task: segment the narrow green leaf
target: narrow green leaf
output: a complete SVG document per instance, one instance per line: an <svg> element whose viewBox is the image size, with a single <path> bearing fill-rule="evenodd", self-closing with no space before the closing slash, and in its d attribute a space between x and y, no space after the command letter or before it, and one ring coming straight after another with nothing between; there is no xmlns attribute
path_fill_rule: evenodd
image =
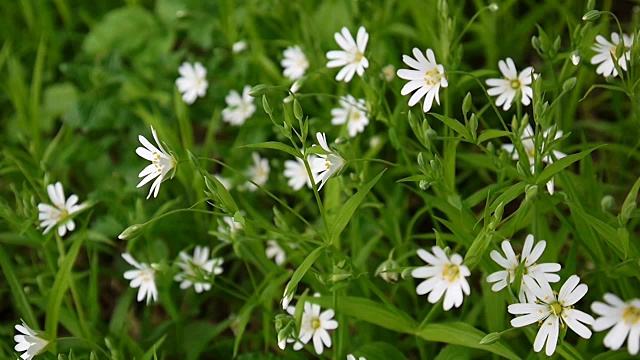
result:
<svg viewBox="0 0 640 360"><path fill-rule="evenodd" d="M428 180L428 179L425 175L419 174L415 175L414 175L395 181L398 182L418 182L424 180Z"/></svg>
<svg viewBox="0 0 640 360"><path fill-rule="evenodd" d="M143 360L150 360L156 356L158 348L160 347L165 340L167 335L166 334L160 338L144 355L142 359Z"/></svg>
<svg viewBox="0 0 640 360"><path fill-rule="evenodd" d="M320 255L325 248L324 246L321 246L312 251L295 271L292 276L290 281L287 284L285 288L285 297L289 292L292 296L298 284L310 268Z"/></svg>
<svg viewBox="0 0 640 360"><path fill-rule="evenodd" d="M446 116L435 113L428 113L441 121L463 137L465 139L470 140L472 139L469 133L464 125L457 120Z"/></svg>
<svg viewBox="0 0 640 360"><path fill-rule="evenodd" d="M503 192L494 200L490 207L491 212L495 211L500 204L506 205L525 192L525 188L527 184L523 182L520 182L514 185L513 185Z"/></svg>
<svg viewBox="0 0 640 360"><path fill-rule="evenodd" d="M303 159L301 152L292 147L282 143L273 141L268 141L270 142L265 142L245 145L240 147L252 148L271 149L279 150L289 154L297 158Z"/></svg>
<svg viewBox="0 0 640 360"><path fill-rule="evenodd" d="M597 218L589 214L588 214L577 206L570 202L567 202L567 204L571 209L575 213L580 216L583 220L599 234L617 251L620 256L624 253L624 246L620 238L619 238L617 230L612 226Z"/></svg>
<svg viewBox="0 0 640 360"><path fill-rule="evenodd" d="M205 183L210 191L214 192L218 196L228 212L234 215L238 210L237 205L228 191L222 183L214 176L206 172L202 172L205 178ZM211 183L215 184L215 191L209 187L213 184Z"/></svg>
<svg viewBox="0 0 640 360"><path fill-rule="evenodd" d="M371 189L377 182L379 180L386 170L386 169L379 173L376 177L367 183L343 205L333 219L333 225L330 230L330 236L331 242L335 241L340 235L346 226L358 207L364 200L366 196Z"/></svg>
<svg viewBox="0 0 640 360"><path fill-rule="evenodd" d="M38 323L30 303L28 301L23 289L24 288L17 277L12 264L4 248L0 244L0 266L2 269L3 275L11 289L11 293L15 299L21 318L22 316L29 326L37 326Z"/></svg>
<svg viewBox="0 0 640 360"><path fill-rule="evenodd" d="M469 249L464 259L464 264L471 270L480 263L485 252L490 244L493 237L492 233L487 233L486 231L482 230L477 236L474 240Z"/></svg>
<svg viewBox="0 0 640 360"><path fill-rule="evenodd" d="M579 153L570 155L556 161L552 164L546 167L542 172L538 178L536 185L543 185L547 183L555 174L561 171L573 163L582 159L595 150L600 147L600 146L585 150Z"/></svg>
<svg viewBox="0 0 640 360"><path fill-rule="evenodd" d="M256 304L251 303L247 303L240 312L238 316L238 324L235 337L233 352L233 358L237 357L239 346L242 339L252 312Z"/></svg>
<svg viewBox="0 0 640 360"><path fill-rule="evenodd" d="M640 179L639 177L628 194L621 208L621 212L620 216L623 223L622 225L626 225L627 222L631 215L631 213L637 206L637 201L638 193L640 189Z"/></svg>
<svg viewBox="0 0 640 360"><path fill-rule="evenodd" d="M83 233L79 233L74 236L73 243L70 249L65 256L63 261L56 275L47 303L47 308L45 322L45 332L53 338L56 338L59 319L60 315L61 305L64 296L69 286L70 277L72 276L71 272L72 268L85 237ZM52 343L52 350L55 354L55 343Z"/></svg>
<svg viewBox="0 0 640 360"><path fill-rule="evenodd" d="M478 143L481 143L486 141L492 139L500 137L509 137L511 134L511 132L503 130L490 129L484 131L479 135L478 139Z"/></svg>

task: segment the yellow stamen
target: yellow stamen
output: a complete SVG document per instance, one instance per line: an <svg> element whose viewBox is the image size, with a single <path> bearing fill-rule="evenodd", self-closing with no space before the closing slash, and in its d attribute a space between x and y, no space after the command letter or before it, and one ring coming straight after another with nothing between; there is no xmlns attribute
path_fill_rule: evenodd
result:
<svg viewBox="0 0 640 360"><path fill-rule="evenodd" d="M623 314L623 318L626 323L630 325L634 325L638 323L640 320L640 309L630 306L625 309L625 310Z"/></svg>
<svg viewBox="0 0 640 360"><path fill-rule="evenodd" d="M443 267L442 276L448 280L451 283L458 279L460 275L460 271L458 265L452 264L445 264Z"/></svg>

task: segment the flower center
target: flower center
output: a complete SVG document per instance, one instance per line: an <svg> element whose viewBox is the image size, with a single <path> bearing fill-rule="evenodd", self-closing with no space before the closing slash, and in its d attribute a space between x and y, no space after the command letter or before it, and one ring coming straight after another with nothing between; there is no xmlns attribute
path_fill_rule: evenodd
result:
<svg viewBox="0 0 640 360"><path fill-rule="evenodd" d="M563 308L563 306L557 301L551 304L550 305L550 306L554 314L555 315L559 317L561 315Z"/></svg>
<svg viewBox="0 0 640 360"><path fill-rule="evenodd" d="M438 70L434 69L435 70L429 70L425 72L424 80L425 82L428 86L432 86L436 85L441 82L442 77Z"/></svg>
<svg viewBox="0 0 640 360"><path fill-rule="evenodd" d="M628 307L627 307L623 314L623 318L627 324L632 325L634 325L640 322L640 308L637 308L630 306Z"/></svg>
<svg viewBox="0 0 640 360"><path fill-rule="evenodd" d="M306 59L302 58L301 58L297 61L296 65L301 68L305 68L308 67L308 61ZM356 57L357 59L357 56Z"/></svg>
<svg viewBox="0 0 640 360"><path fill-rule="evenodd" d="M354 59L355 59L355 62L359 62L363 59L364 55L362 52L358 51L356 51Z"/></svg>
<svg viewBox="0 0 640 360"><path fill-rule="evenodd" d="M443 264L442 276L447 279L447 281L451 283L458 279L460 275L460 273L459 266L454 264L445 264L444 266Z"/></svg>
<svg viewBox="0 0 640 360"><path fill-rule="evenodd" d="M328 157L326 158L325 159L325 167L327 170L331 169L332 165L332 164Z"/></svg>
<svg viewBox="0 0 640 360"><path fill-rule="evenodd" d="M614 58L616 57L617 46L612 46L614 47L611 47L609 51L610 51L611 56Z"/></svg>
<svg viewBox="0 0 640 360"><path fill-rule="evenodd" d="M312 329L316 330L317 329L321 327L321 323L319 319L320 318L314 317L311 321L311 325Z"/></svg>
<svg viewBox="0 0 640 360"><path fill-rule="evenodd" d="M512 80L510 84L512 88L513 89L515 90L520 89L521 85L520 81L517 79L513 80Z"/></svg>
<svg viewBox="0 0 640 360"><path fill-rule="evenodd" d="M60 220L63 220L69 216L69 213L67 209L65 208L66 209L62 209L60 213Z"/></svg>
<svg viewBox="0 0 640 360"><path fill-rule="evenodd" d="M145 270L141 270L140 275L141 278L143 283L153 282L153 273L148 269L143 269Z"/></svg>
<svg viewBox="0 0 640 360"><path fill-rule="evenodd" d="M359 111L351 110L349 113L349 119L355 121L356 121L360 120L361 116L361 115Z"/></svg>

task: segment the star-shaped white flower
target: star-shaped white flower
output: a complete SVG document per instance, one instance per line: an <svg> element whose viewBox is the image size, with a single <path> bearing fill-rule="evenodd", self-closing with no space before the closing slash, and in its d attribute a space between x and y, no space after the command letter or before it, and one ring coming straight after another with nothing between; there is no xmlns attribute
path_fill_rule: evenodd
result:
<svg viewBox="0 0 640 360"><path fill-rule="evenodd" d="M534 236L530 233L526 238L523 250L521 255L516 256L509 240L504 240L501 245L506 258L496 250L491 251L490 256L495 262L505 269L491 274L487 278L488 283L493 283L492 290L496 292L502 290L515 280L518 267L522 264L523 268L523 278L520 289L519 298L520 302L535 302L536 297L528 287L524 281L524 277L529 277L538 283L543 282L554 283L560 281L560 277L553 273L561 270L561 265L557 263L548 263L538 264L536 263L542 255L546 246L545 240L540 241L534 246Z"/></svg>
<svg viewBox="0 0 640 360"><path fill-rule="evenodd" d="M591 64L599 64L596 70L596 74L601 74L606 77L611 76L615 77L618 76L618 72L614 64L614 60L617 51L617 47L621 45L625 47L624 55L618 59L618 64L621 69L625 71L627 70L627 63L630 59L631 55L630 49L633 45L634 37L623 34L622 44L620 44L620 37L618 33L612 32L611 37L613 44L599 34L596 38L596 44L593 45L591 49L598 53L591 58Z"/></svg>
<svg viewBox="0 0 640 360"><path fill-rule="evenodd" d="M593 312L600 316L596 319L592 326L595 331L600 332L612 328L604 338L604 345L614 351L619 349L628 337L628 352L632 355L637 355L640 349L640 299L636 298L626 302L623 301L615 295L607 292L604 296L605 303L601 302L596 302L592 303L591 308Z"/></svg>
<svg viewBox="0 0 640 360"><path fill-rule="evenodd" d="M347 129L350 137L354 137L359 133L363 132L369 121L366 111L366 101L363 99L357 99L350 95L347 95L340 98L340 108L335 108L331 110L332 120L332 125L341 125L347 122Z"/></svg>
<svg viewBox="0 0 640 360"><path fill-rule="evenodd" d="M361 26L358 30L355 41L347 28L343 27L340 32L335 33L334 37L337 43L343 50L334 50L327 52L326 56L329 61L327 64L327 68L343 67L334 78L338 81L350 82L356 72L361 78L364 73L365 69L369 67L369 61L364 55L369 36L365 28Z"/></svg>
<svg viewBox="0 0 640 360"><path fill-rule="evenodd" d="M418 256L429 265L414 269L411 274L414 278L427 278L417 286L416 291L418 295L424 295L429 293L427 300L434 305L437 302L444 296L443 308L446 311L450 310L453 306L460 307L464 298L464 294L470 295L470 287L466 279L470 275L470 271L467 266L462 265L463 258L458 254L452 254L450 258L446 255L443 249L437 246L432 247L433 254L423 249L417 251Z"/></svg>
<svg viewBox="0 0 640 360"><path fill-rule="evenodd" d="M592 316L573 307L587 292L588 288L586 284L580 284L580 278L573 274L563 285L559 293L555 293L547 282L538 284L531 278L525 278L526 284L538 299L536 303L521 303L509 305L508 312L515 315L522 315L511 320L511 325L515 327L523 327L538 322L541 326L534 341L533 348L535 352L540 352L546 343L545 353L548 357L554 353L557 345L560 327L566 325L582 338L589 339L592 333L584 324L591 325L596 321Z"/></svg>
<svg viewBox="0 0 640 360"><path fill-rule="evenodd" d="M415 91L409 100L408 105L413 106L418 103L424 96L423 112L427 113L431 108L434 100L440 105L439 92L441 87L447 87L448 83L443 65L437 64L434 53L430 48L426 50L426 58L418 48L414 48L413 53L415 59L407 55L403 55L403 62L413 69L399 69L397 72L398 77L410 81L400 90L403 96Z"/></svg>
<svg viewBox="0 0 640 360"><path fill-rule="evenodd" d="M158 147L156 147L147 140L144 136L140 135L138 138L140 142L144 147L138 147L135 152L141 157L151 162L151 163L139 173L138 177L143 178L137 186L138 188L155 179L151 186L147 199L153 194L154 198L157 197L162 182L172 169L176 167L177 163L176 159L163 148L157 136L155 129L151 126L152 135Z"/></svg>
<svg viewBox="0 0 640 360"><path fill-rule="evenodd" d="M531 100L533 96L533 91L530 85L532 82L534 67L527 67L518 74L514 62L510 57L505 60L500 60L498 65L503 77L502 79L494 78L486 80L486 84L491 87L486 92L491 96L498 96L496 103L498 107L502 106L504 111L509 110L518 92L521 94L521 101L523 105L527 106L531 104Z"/></svg>
<svg viewBox="0 0 640 360"><path fill-rule="evenodd" d="M207 72L200 62L197 62L193 65L184 61L178 70L181 76L176 81L177 89L183 94L182 97L183 101L188 104L193 104L198 97L204 97L208 87L208 82L206 79Z"/></svg>
<svg viewBox="0 0 640 360"><path fill-rule="evenodd" d="M327 330L335 330L338 326L338 322L333 319L334 315L334 311L331 309L326 310L321 313L321 306L307 302L304 305L304 311L302 317L299 337L299 341L306 344L312 339L315 351L319 355L323 354L324 347L330 348L332 344L331 337ZM314 297L319 297L319 294L315 294Z"/></svg>
<svg viewBox="0 0 640 360"><path fill-rule="evenodd" d="M330 177L339 172L344 165L346 161L339 155L331 150L328 145L325 134L318 132L316 135L317 141L321 148L330 154L320 154L315 158L310 160L310 166L314 177L314 181L316 184L320 181L319 191Z"/></svg>
<svg viewBox="0 0 640 360"><path fill-rule="evenodd" d="M267 240L267 246L265 250L265 254L269 259L273 259L275 261L276 265L281 266L285 262L286 258L286 253L283 248L279 245L277 241L273 240Z"/></svg>
<svg viewBox="0 0 640 360"><path fill-rule="evenodd" d="M180 282L180 288L183 290L193 286L196 292L199 293L211 290L211 283L199 281L198 279L209 280L211 275L220 275L223 271L222 265L224 261L222 258L217 258L209 259L210 249L207 247L195 246L193 257L182 251L179 255L181 261L176 264L183 270L173 278L175 281Z"/></svg>
<svg viewBox="0 0 640 360"><path fill-rule="evenodd" d="M254 98L249 95L251 88L252 87L248 85L243 88L242 97L237 91L233 90L225 97L227 107L222 110L223 121L224 121L234 126L242 126L246 120L251 117L256 110L256 106L253 104Z"/></svg>
<svg viewBox="0 0 640 360"><path fill-rule="evenodd" d="M65 235L67 231L72 232L75 228L75 223L71 215L78 212L84 208L84 204L77 204L79 200L77 196L73 194L66 200L61 182L47 185L47 191L50 199L53 205L42 203L38 204L40 227L44 228L43 234L47 234L53 227L58 226L58 233L61 237Z"/></svg>
<svg viewBox="0 0 640 360"><path fill-rule="evenodd" d="M17 352L25 352L19 357L24 360L31 360L35 356L42 353L49 343L50 342L38 336L38 334L28 326L26 324L23 319L21 320L22 324L15 325L15 328L20 334L13 336L16 343L14 350Z"/></svg>
<svg viewBox="0 0 640 360"><path fill-rule="evenodd" d="M252 157L254 164L250 166L247 172L247 176L257 185L262 186L267 182L270 172L270 167L268 159L261 158L257 152L253 152ZM245 186L250 191L254 191L259 188L251 182L247 182Z"/></svg>
<svg viewBox="0 0 640 360"><path fill-rule="evenodd" d="M287 183L293 190L298 191L306 184L308 188L312 188L312 184L304 163L302 159L297 158L294 160L286 160L284 164L285 164L284 176L289 179ZM308 155L307 161L311 164L316 157L313 155Z"/></svg>
<svg viewBox="0 0 640 360"><path fill-rule="evenodd" d="M304 76L306 71L309 66L309 63L304 53L299 46L293 46L285 49L283 53L284 58L281 62L281 66L284 68L283 75L291 80L295 80L299 79Z"/></svg>
<svg viewBox="0 0 640 360"><path fill-rule="evenodd" d="M153 299L154 303L158 298L158 291L155 282L155 270L150 266L145 263L139 263L128 253L124 253L120 256L128 263L137 269L133 270L129 270L124 273L124 279L131 280L130 285L131 288L139 288L136 301L141 302L145 297L147 306Z"/></svg>
<svg viewBox="0 0 640 360"><path fill-rule="evenodd" d="M535 159L538 152L534 142L534 131L531 125L527 125L521 136L521 141L529 161L531 172L535 173ZM550 129L548 129L543 132L543 142L542 157L541 161L548 164L552 164L555 159L560 159L568 155L557 150L553 150L550 152L546 151L544 145L563 136L563 131L557 129L554 139L550 139ZM511 154L513 160L519 160L519 155L513 144L503 144L501 148ZM554 179L552 178L546 185L548 191L552 196L555 188L554 185Z"/></svg>

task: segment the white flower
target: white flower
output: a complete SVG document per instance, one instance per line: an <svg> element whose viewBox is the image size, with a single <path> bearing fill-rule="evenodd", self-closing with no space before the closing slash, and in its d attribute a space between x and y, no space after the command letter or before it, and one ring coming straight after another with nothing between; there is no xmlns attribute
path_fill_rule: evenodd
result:
<svg viewBox="0 0 640 360"><path fill-rule="evenodd" d="M514 62L510 57L505 60L500 60L498 65L503 77L502 79L494 78L486 80L486 84L492 87L487 90L488 95L493 96L497 95L496 106L502 106L504 111L509 110L518 92L521 94L521 101L523 105L527 106L531 104L531 100L533 96L533 91L530 85L532 83L533 67L527 67L518 74Z"/></svg>
<svg viewBox="0 0 640 360"><path fill-rule="evenodd" d="M354 355L350 354L347 355L347 360L356 360L356 357ZM366 358L364 357L358 357L357 360L366 360Z"/></svg>
<svg viewBox="0 0 640 360"><path fill-rule="evenodd" d="M617 48L620 44L620 37L618 33L612 32L611 37L613 44L600 35L596 36L596 43L591 48L598 53L591 58L591 64L599 64L596 70L596 74L601 74L606 77L611 76L615 77L618 76L618 72L614 64L614 59L616 55ZM618 64L621 69L625 71L627 70L627 61L629 61L631 56L630 49L632 46L634 41L634 37L623 34L623 45L625 49L624 55L618 60Z"/></svg>
<svg viewBox="0 0 640 360"><path fill-rule="evenodd" d="M235 239L235 234L239 231L244 229L244 226L240 223L235 221L234 217L230 216L224 216L222 221L218 220L218 226L217 230L219 234L219 240L226 243L230 242L234 237Z"/></svg>
<svg viewBox="0 0 640 360"><path fill-rule="evenodd" d="M50 199L53 205L42 203L38 204L40 227L45 227L43 234L47 234L53 227L58 226L58 233L61 237L65 235L67 231L72 232L75 228L75 223L71 217L71 215L83 209L84 205L78 204L78 198L74 193L66 200L61 182L47 185L47 191Z"/></svg>
<svg viewBox="0 0 640 360"><path fill-rule="evenodd" d="M43 352L49 343L50 342L39 337L37 333L28 326L26 324L23 320L21 320L22 324L15 325L15 329L21 333L21 334L13 336L16 343L14 350L18 352L25 352L19 357L24 360L31 360L35 356Z"/></svg>
<svg viewBox="0 0 640 360"><path fill-rule="evenodd" d="M283 100L284 103L288 103L292 101L293 101L294 98L292 94L295 94L299 90L302 85L303 82L300 80L296 80L291 86L289 90L290 94Z"/></svg>
<svg viewBox="0 0 640 360"><path fill-rule="evenodd" d="M354 137L359 133L363 132L365 127L369 122L366 111L366 103L364 99L356 99L350 95L340 97L340 108L335 108L331 110L332 120L332 125L343 125L346 121L348 132L350 137Z"/></svg>
<svg viewBox="0 0 640 360"><path fill-rule="evenodd" d="M227 122L234 126L241 126L247 119L251 117L256 110L256 106L253 104L254 98L249 95L249 91L251 90L251 86L248 85L243 88L242 97L236 90L231 90L229 94L224 98L228 106L222 110L223 121Z"/></svg>
<svg viewBox="0 0 640 360"><path fill-rule="evenodd" d="M182 269L182 273L177 274L174 278L175 281L181 282L180 287L183 290L193 286L197 293L210 290L212 285L208 282L200 282L199 279L209 280L211 274L218 275L222 273L224 269L220 266L224 263L222 258L217 258L209 259L210 249L207 247L195 246L193 257L181 251L179 255L181 260L177 265Z"/></svg>
<svg viewBox="0 0 640 360"><path fill-rule="evenodd" d="M330 309L320 312L321 309L319 305L305 302L304 307L304 311L301 322L299 340L306 345L312 338L315 351L319 355L323 353L324 345L328 348L331 347L332 343L331 338L327 330L335 330L338 326L338 322L333 319L334 315L334 311ZM317 298L320 294L315 294Z"/></svg>
<svg viewBox="0 0 640 360"><path fill-rule="evenodd" d="M286 253L282 247L274 240L267 240L267 246L265 252L266 256L270 259L274 259L276 265L281 266L285 262L286 258Z"/></svg>
<svg viewBox="0 0 640 360"><path fill-rule="evenodd" d="M462 304L464 298L463 294L470 295L470 286L465 278L470 275L470 271L467 266L462 265L463 258L458 254L454 254L449 258L443 250L437 246L432 247L433 254L423 249L417 251L418 256L429 265L414 269L411 274L413 278L424 278L428 279L419 284L416 289L417 295L423 295L429 293L428 301L433 304L437 303L444 296L443 308L446 311L450 310L453 306L458 307Z"/></svg>
<svg viewBox="0 0 640 360"><path fill-rule="evenodd" d="M289 47L283 51L284 58L281 62L281 66L284 68L283 75L292 80L296 80L300 78L304 75L306 71L309 66L309 63L305 55L302 51L299 46L292 46L294 47Z"/></svg>
<svg viewBox="0 0 640 360"><path fill-rule="evenodd" d="M387 82L391 82L395 78L396 72L396 71L395 67L391 64L387 65L382 68L381 78Z"/></svg>
<svg viewBox="0 0 640 360"><path fill-rule="evenodd" d="M529 161L531 172L534 173L535 169L535 159L537 151L534 141L534 132L531 125L527 125L521 136L521 141ZM550 164L554 163L554 159L560 159L566 156L566 154L556 150L552 150L553 156L545 150L545 145L563 136L563 131L557 129L554 139L549 139L550 135L551 129L547 129L543 133L542 162ZM511 154L513 160L519 160L519 155L513 144L503 144L501 148ZM548 191L552 196L554 192L554 179L552 178L546 185Z"/></svg>
<svg viewBox="0 0 640 360"><path fill-rule="evenodd" d="M520 289L519 298L520 302L535 302L536 297L528 287L524 281L524 277L529 277L538 283L543 282L554 283L560 281L560 277L553 273L561 270L561 265L557 263L549 263L537 264L538 259L542 256L546 246L546 240L539 241L534 248L534 236L530 233L526 238L523 250L521 256L516 256L509 240L504 240L501 245L506 258L502 256L499 252L495 250L491 251L490 256L495 262L505 269L491 274L487 278L487 282L494 283L491 289L495 292L502 290L509 284L513 283L516 277L516 272L521 263L523 267L523 278Z"/></svg>
<svg viewBox="0 0 640 360"><path fill-rule="evenodd" d="M208 86L208 82L206 79L207 72L200 62L197 62L193 65L184 61L178 70L181 76L175 81L179 91L183 94L182 98L185 103L189 104L193 104L198 97L204 97Z"/></svg>
<svg viewBox="0 0 640 360"><path fill-rule="evenodd" d="M284 339L279 339L278 344L279 347L283 350L284 350L287 343L294 343L293 348L296 351L298 351L304 347L304 344L297 338L295 336L292 332L289 336ZM295 314L296 307L294 306L287 306L286 308L286 312L293 317Z"/></svg>
<svg viewBox="0 0 640 360"><path fill-rule="evenodd" d="M253 152L252 157L254 164L249 168L247 172L247 176L257 185L262 186L267 182L270 172L270 167L268 159L262 159L257 152ZM250 182L246 182L246 187L249 191L253 191L257 190L257 186Z"/></svg>
<svg viewBox="0 0 640 360"><path fill-rule="evenodd" d="M437 64L434 53L430 48L426 50L426 58L418 48L414 48L413 53L415 59L407 55L403 55L403 62L413 69L401 69L397 71L398 77L410 81L400 90L403 96L415 91L409 100L408 105L413 106L418 103L420 99L424 97L423 111L426 113L431 109L434 99L440 105L439 94L440 87L448 87L444 66Z"/></svg>
<svg viewBox="0 0 640 360"><path fill-rule="evenodd" d="M138 138L140 142L144 147L138 147L135 152L141 157L151 162L151 163L139 173L138 177L143 178L137 186L138 188L145 185L152 180L156 179L151 185L147 200L153 192L154 198L157 197L161 183L167 175L177 164L176 159L163 148L158 139L155 129L151 126L152 135L158 147L158 149L148 141L144 136L140 135Z"/></svg>
<svg viewBox="0 0 640 360"><path fill-rule="evenodd" d="M555 293L547 282L538 284L531 278L525 278L525 283L538 299L536 303L521 303L509 305L508 312L515 315L522 315L511 320L511 325L515 327L523 327L537 322L541 325L534 342L533 347L535 352L540 352L546 342L545 352L548 357L554 353L557 345L560 327L566 325L580 336L586 339L591 338L591 331L584 324L592 325L595 319L587 313L574 309L573 305L579 301L588 292L587 284L579 284L580 278L573 274L561 288L559 293Z"/></svg>
<svg viewBox="0 0 640 360"><path fill-rule="evenodd" d="M308 188L312 188L312 184L308 173L304 163L302 159L296 157L296 160L286 160L284 164L285 166L284 175L288 180L288 184L293 190L298 191L306 184ZM314 155L308 155L307 161L311 164L316 158Z"/></svg>
<svg viewBox="0 0 640 360"><path fill-rule="evenodd" d="M152 300L157 301L158 297L158 293L155 282L155 270L145 263L138 263L129 253L124 253L120 256L129 264L136 268L136 270L129 270L124 273L124 279L131 280L130 285L131 288L139 288L137 296L137 301L140 302L146 297L147 306Z"/></svg>
<svg viewBox="0 0 640 360"><path fill-rule="evenodd" d="M592 326L595 331L600 332L612 328L604 338L604 345L614 351L619 349L628 337L628 352L632 355L637 355L640 349L640 299L635 298L627 302L624 302L614 294L607 293L603 296L606 303L598 302L592 303L591 308L593 312L600 316L595 321Z"/></svg>
<svg viewBox="0 0 640 360"><path fill-rule="evenodd" d="M350 82L356 72L361 78L365 70L369 65L369 61L364 55L369 36L365 28L361 26L358 30L355 42L347 27L343 27L340 32L335 33L334 37L337 43L343 50L335 50L327 52L326 56L329 61L327 64L327 68L343 67L334 78L338 81Z"/></svg>
<svg viewBox="0 0 640 360"><path fill-rule="evenodd" d="M239 53L243 51L247 48L247 45L245 41L237 41L239 42L235 42L232 46L232 52L235 53Z"/></svg>
<svg viewBox="0 0 640 360"><path fill-rule="evenodd" d="M576 66L580 63L581 59L580 52L577 50L576 50L572 52L570 56L570 59L573 65Z"/></svg>
<svg viewBox="0 0 640 360"><path fill-rule="evenodd" d="M328 179L339 171L343 167L345 163L344 159L337 154L331 151L328 145L325 134L318 132L316 135L317 141L321 148L330 153L328 154L320 154L315 158L310 160L310 166L314 177L314 181L316 184L320 181L319 191L322 188Z"/></svg>

